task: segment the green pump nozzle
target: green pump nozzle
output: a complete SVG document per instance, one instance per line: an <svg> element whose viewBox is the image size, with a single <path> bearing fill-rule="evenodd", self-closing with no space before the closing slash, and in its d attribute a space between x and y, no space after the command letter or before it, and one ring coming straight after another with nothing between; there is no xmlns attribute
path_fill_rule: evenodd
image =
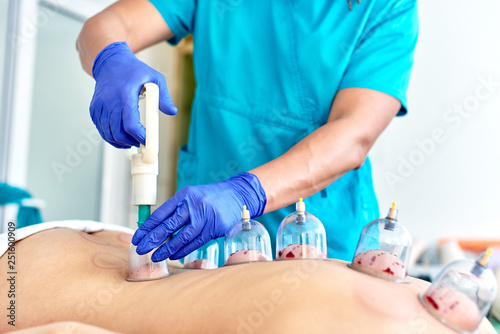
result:
<svg viewBox="0 0 500 334"><path fill-rule="evenodd" d="M151 206L147 205L139 205L138 210L138 220L137 224L139 228L151 214Z"/></svg>

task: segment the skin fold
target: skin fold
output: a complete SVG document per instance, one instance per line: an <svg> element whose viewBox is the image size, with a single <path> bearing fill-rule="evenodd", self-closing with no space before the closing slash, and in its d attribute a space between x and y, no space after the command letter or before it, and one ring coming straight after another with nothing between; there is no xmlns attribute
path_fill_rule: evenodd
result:
<svg viewBox="0 0 500 334"><path fill-rule="evenodd" d="M69 326L69 332L107 333L111 331L121 333L162 333L166 331L174 333L275 333L279 332L296 333L312 332L319 333L454 333L427 313L419 303L417 293L426 289L428 283L410 277L410 284L398 284L372 277L348 268L345 262L333 260L295 260L235 265L213 270L183 270L171 265L172 276L165 279L140 283L125 281L128 274L128 248L131 236L115 232L98 232L91 235L68 229L52 229L32 235L16 244L17 269L18 273L16 303L18 310L15 330L31 328L20 333L45 333ZM490 324L484 319L480 333L495 333ZM6 255L0 258L0 270L7 272ZM0 331L5 332L14 329L4 321L0 323ZM7 294L0 294L0 305L8 305Z"/></svg>

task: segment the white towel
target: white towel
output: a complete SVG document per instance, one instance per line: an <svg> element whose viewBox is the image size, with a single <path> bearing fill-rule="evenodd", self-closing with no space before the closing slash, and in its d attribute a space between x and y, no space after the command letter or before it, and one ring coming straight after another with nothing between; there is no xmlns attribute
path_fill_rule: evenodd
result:
<svg viewBox="0 0 500 334"><path fill-rule="evenodd" d="M101 231L115 231L133 234L134 230L127 227L106 223L84 220L66 220L62 221L47 222L26 227L14 230L16 235L15 240L17 242L33 234L46 230L56 228L68 228L89 233ZM8 231L7 232L0 234L0 257L8 250L9 246Z"/></svg>

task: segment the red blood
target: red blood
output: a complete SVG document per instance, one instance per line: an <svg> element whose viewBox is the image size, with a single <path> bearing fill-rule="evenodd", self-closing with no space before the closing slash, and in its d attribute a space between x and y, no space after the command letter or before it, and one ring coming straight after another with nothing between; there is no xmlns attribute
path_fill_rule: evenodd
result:
<svg viewBox="0 0 500 334"><path fill-rule="evenodd" d="M295 257L293 253L292 252L291 250L290 252L286 254L286 258L294 258Z"/></svg>
<svg viewBox="0 0 500 334"><path fill-rule="evenodd" d="M394 275L394 272L388 267L384 270L382 271L385 272L391 275Z"/></svg>
<svg viewBox="0 0 500 334"><path fill-rule="evenodd" d="M279 251L278 256L281 257L282 253L282 251Z"/></svg>
<svg viewBox="0 0 500 334"><path fill-rule="evenodd" d="M248 252L248 250L245 250L244 254L246 255Z"/></svg>
<svg viewBox="0 0 500 334"><path fill-rule="evenodd" d="M439 309L439 307L432 297L428 296L426 296L427 301L437 310Z"/></svg>
<svg viewBox="0 0 500 334"><path fill-rule="evenodd" d="M361 264L361 261L359 260L356 262L359 264Z"/></svg>

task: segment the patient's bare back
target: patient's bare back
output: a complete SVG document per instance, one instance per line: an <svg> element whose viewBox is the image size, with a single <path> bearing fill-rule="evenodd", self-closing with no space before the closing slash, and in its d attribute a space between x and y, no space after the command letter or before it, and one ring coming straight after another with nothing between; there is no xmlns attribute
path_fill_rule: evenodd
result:
<svg viewBox="0 0 500 334"><path fill-rule="evenodd" d="M140 283L126 281L128 270L127 252L130 241L130 235L114 232L102 232L91 234L65 229L54 229L38 233L17 243L19 281L17 302L20 310L15 330L60 321L76 321L123 333L147 332L152 333L172 332L177 333L205 332L210 333L301 333L314 331L320 333L454 333L427 313L418 302L417 293L425 289L428 283L413 279L407 284L398 284L369 276L348 268L345 263L337 261L293 260L236 265L212 270L193 270L175 274L165 279ZM0 331L14 330L3 321L0 325ZM0 259L0 268L5 272L6 261L5 256ZM483 333L489 333L490 325L483 323ZM1 305L8 303L3 293L0 297Z"/></svg>

